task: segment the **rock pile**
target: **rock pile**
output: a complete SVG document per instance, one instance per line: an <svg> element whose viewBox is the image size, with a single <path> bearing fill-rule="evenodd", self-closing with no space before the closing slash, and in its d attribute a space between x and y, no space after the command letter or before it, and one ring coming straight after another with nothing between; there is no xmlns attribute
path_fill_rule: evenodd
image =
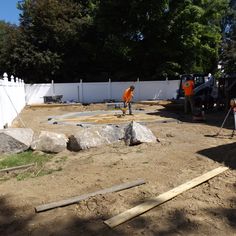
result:
<svg viewBox="0 0 236 236"><path fill-rule="evenodd" d="M12 128L0 130L0 154L9 153L17 153L22 152L30 148L33 150L36 150L48 153L58 153L64 151L66 148L71 151L78 151L91 148L114 143L124 140L127 145L137 145L143 143L157 142L157 140L151 130L144 126L138 123L133 121L124 128L116 125L97 126L85 127L81 130L74 134L69 136L68 138L63 134L45 131L41 131L40 134L34 134L33 130L26 128Z"/></svg>

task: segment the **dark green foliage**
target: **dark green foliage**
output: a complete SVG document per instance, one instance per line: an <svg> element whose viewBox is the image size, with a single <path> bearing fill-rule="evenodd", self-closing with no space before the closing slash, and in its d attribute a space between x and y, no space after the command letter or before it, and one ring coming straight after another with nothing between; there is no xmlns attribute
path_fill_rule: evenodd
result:
<svg viewBox="0 0 236 236"><path fill-rule="evenodd" d="M18 43L19 29L14 25L9 24L3 21L0 21L0 72L1 76L4 72L8 71L14 74L15 70L15 63L13 62L15 55L13 52L13 48L17 48Z"/></svg>
<svg viewBox="0 0 236 236"><path fill-rule="evenodd" d="M220 58L223 71L221 71L218 76L231 75L235 76L236 70L236 2L235 0L231 0L230 5L231 7L227 15L223 20L222 23L222 27L224 32L223 35L222 48ZM227 26L228 28L229 26L229 30L225 30Z"/></svg>
<svg viewBox="0 0 236 236"><path fill-rule="evenodd" d="M103 79L131 80L140 77L140 79L158 79L168 76L175 76L181 73L213 72L217 64L221 38L221 32L220 23L229 8L229 0L132 0L128 1L124 0L28 0L19 1L18 7L21 11L20 26L16 27L3 23L3 27L0 23L0 31L7 31L7 34L0 34L0 67L10 73L14 73L30 82L45 82L53 79L57 82L79 81L81 79L93 81Z"/></svg>

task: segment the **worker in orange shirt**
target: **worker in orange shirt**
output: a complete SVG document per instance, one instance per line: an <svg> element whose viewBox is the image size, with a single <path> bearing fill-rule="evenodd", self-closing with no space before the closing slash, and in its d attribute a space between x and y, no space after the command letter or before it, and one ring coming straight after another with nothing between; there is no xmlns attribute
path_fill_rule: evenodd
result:
<svg viewBox="0 0 236 236"><path fill-rule="evenodd" d="M132 85L124 91L122 99L123 99L124 104L124 108L127 108L128 105L129 111L129 115L133 115L131 105L131 101L134 95L134 93L135 87ZM123 110L123 114L125 115L126 111L127 110Z"/></svg>
<svg viewBox="0 0 236 236"><path fill-rule="evenodd" d="M190 103L192 115L194 112L194 82L192 78L187 78L185 82L184 82L182 87L184 91L185 97L185 101L184 110L186 114L188 111L188 103Z"/></svg>

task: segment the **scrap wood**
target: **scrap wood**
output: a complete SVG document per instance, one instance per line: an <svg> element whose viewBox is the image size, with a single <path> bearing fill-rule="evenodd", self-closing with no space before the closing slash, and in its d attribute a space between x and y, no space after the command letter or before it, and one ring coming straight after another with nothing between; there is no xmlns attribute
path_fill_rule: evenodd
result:
<svg viewBox="0 0 236 236"><path fill-rule="evenodd" d="M188 190L201 184L227 170L229 169L226 167L219 167L198 177L187 182L169 191L164 193L137 206L128 210L109 219L103 222L107 225L112 228L117 226L137 216L142 214L163 203Z"/></svg>
<svg viewBox="0 0 236 236"><path fill-rule="evenodd" d="M35 210L37 213L45 211L59 207L61 207L77 203L82 200L89 199L87 198L92 197L96 195L104 194L114 192L116 192L127 189L147 183L144 180L140 179L138 179L138 180L113 186L109 188L103 189L95 192L82 195L68 199L59 201L58 202L54 202L47 204L41 205L36 207Z"/></svg>
<svg viewBox="0 0 236 236"><path fill-rule="evenodd" d="M0 172L7 172L16 170L21 169L27 168L35 165L35 163L31 163L31 164L24 165L12 167L10 168L1 169Z"/></svg>

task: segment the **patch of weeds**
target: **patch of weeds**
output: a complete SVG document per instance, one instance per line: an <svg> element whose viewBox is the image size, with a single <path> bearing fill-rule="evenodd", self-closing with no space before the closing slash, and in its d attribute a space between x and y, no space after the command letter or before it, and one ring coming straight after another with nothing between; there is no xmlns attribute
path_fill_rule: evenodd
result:
<svg viewBox="0 0 236 236"><path fill-rule="evenodd" d="M23 173L19 173L16 177L17 180L19 181L23 180L32 176L32 173L30 172L25 172Z"/></svg>
<svg viewBox="0 0 236 236"><path fill-rule="evenodd" d="M28 178L34 178L46 175L52 174L54 172L63 170L62 169L62 167L60 167L56 169L43 169L41 168L40 170L36 169L37 170L33 172L29 172L19 173L16 178L17 178L18 181L24 180Z"/></svg>
<svg viewBox="0 0 236 236"><path fill-rule="evenodd" d="M44 163L52 159L53 155L45 154L35 154L35 153L31 151L27 151L19 154L14 154L10 155L2 156L2 159L0 161L0 169L8 168L13 167L34 163L38 166L42 166L43 164Z"/></svg>
<svg viewBox="0 0 236 236"><path fill-rule="evenodd" d="M61 163L66 161L67 159L67 157L65 156L61 156L63 157L59 157L59 158L55 160L55 163Z"/></svg>
<svg viewBox="0 0 236 236"><path fill-rule="evenodd" d="M42 176L50 174L54 173L52 172L62 171L62 167L58 167L60 168L55 169L41 170L43 171L39 172L37 176Z"/></svg>
<svg viewBox="0 0 236 236"><path fill-rule="evenodd" d="M7 177L2 177L4 178L0 178L0 182L3 181L3 182L9 180L11 178Z"/></svg>
<svg viewBox="0 0 236 236"><path fill-rule="evenodd" d="M53 157L53 155L49 154L43 154L35 152L29 151L23 153L4 156L1 156L0 163L0 169L3 169L13 167L30 164L35 164L35 165L26 169L19 170L10 172L4 175L0 180L5 181L9 179L11 177L16 176L17 180L21 181L27 178L34 178L36 177L45 175L50 174L55 171L59 171L63 169L60 167L56 169L47 169L45 166L46 163L50 161ZM66 160L66 157L63 157L58 161L62 162Z"/></svg>
<svg viewBox="0 0 236 236"><path fill-rule="evenodd" d="M149 162L142 162L142 164L149 164Z"/></svg>

